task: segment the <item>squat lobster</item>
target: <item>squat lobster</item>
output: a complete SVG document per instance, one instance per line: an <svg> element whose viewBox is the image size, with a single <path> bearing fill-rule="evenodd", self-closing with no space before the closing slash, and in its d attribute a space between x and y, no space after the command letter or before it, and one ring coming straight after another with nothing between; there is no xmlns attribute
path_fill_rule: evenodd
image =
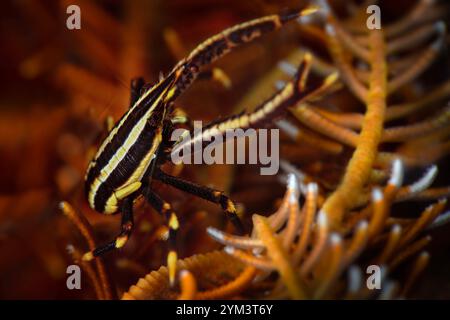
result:
<svg viewBox="0 0 450 320"><path fill-rule="evenodd" d="M310 95L322 90L332 82L334 78L328 77L322 85L314 88L307 88L306 83L311 57L306 55L299 67L294 79L278 92L252 112L230 117L207 127L201 135L174 145L168 139L172 126L174 100L188 88L201 72L202 67L211 63L241 44L251 41L266 33L279 28L288 21L315 12L314 7L292 14L267 16L244 23L225 30L201 43L188 57L180 61L166 77L162 77L158 83L148 89L143 89L144 83L142 79L132 82L131 102L130 107L110 131L87 168L85 179L86 196L90 206L97 211L106 214L122 213L121 232L114 240L83 255L83 260L89 260L115 248L123 248L133 230L133 201L142 194L156 210L166 217L169 229L169 252L167 260L170 282L174 283L177 257L174 241L179 224L177 217L170 205L158 196L151 187L151 178L220 205L237 228L242 230L242 224L237 216L234 204L223 192L195 184L167 174L160 169L161 165L169 159L170 152L183 147L187 142L192 144L213 132L225 133L227 129L258 127L280 115L288 107Z"/></svg>

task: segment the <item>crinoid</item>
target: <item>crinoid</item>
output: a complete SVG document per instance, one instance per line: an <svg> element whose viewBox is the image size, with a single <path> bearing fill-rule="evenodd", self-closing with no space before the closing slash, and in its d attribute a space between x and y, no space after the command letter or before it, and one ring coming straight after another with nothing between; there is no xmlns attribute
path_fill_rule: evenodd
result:
<svg viewBox="0 0 450 320"><path fill-rule="evenodd" d="M449 298L448 281L448 221L449 171L450 131L449 26L450 6L447 0L383 1L266 1L191 0L155 1L75 1L82 11L81 30L65 29L66 9L73 1L5 1L4 10L11 18L2 20L2 62L3 90L1 95L0 140L2 172L0 202L0 296L8 298L71 299L154 299L277 298L302 299L325 298ZM203 39L246 21L272 15L272 23L262 24L266 36L238 48L210 66L187 92L174 102L174 127L191 128L180 123L185 116L208 123L222 123L222 129L248 119L245 115L230 119L227 115L251 114L277 92L289 92L300 66L308 77L307 88L318 88L324 79L335 79L325 94L290 100L265 126L280 129L279 174L262 177L254 164L176 165L167 160L160 169L173 177L185 179L229 195L248 234L238 236L221 213L222 208L172 187L155 178L148 183L180 218L176 241L169 241L170 227L167 219L140 197L134 203L134 232L113 244L121 249L89 262L97 246L113 239L120 225L120 217L97 214L85 199L83 180L88 166L108 132L126 111L130 98L130 80L140 76L155 84L174 68L188 76L193 74L179 64ZM75 264L82 268L82 290L66 290L67 266ZM268 30L294 11L309 6L315 9L272 33ZM368 6L376 4L381 8L381 29L368 29ZM381 290L368 290L366 283L370 272L381 271ZM258 34L252 27L233 35L236 41L249 39ZM177 250L180 259L171 254L173 287L168 283L167 252ZM108 176L113 180L121 170L116 161ZM104 153L107 161L121 153ZM426 281L415 281L422 272ZM200 48L200 57L209 58ZM206 132L218 129L213 125Z"/></svg>
<svg viewBox="0 0 450 320"><path fill-rule="evenodd" d="M323 197L315 182L304 184L303 177L292 173L288 177L288 188L279 209L273 214L267 217L253 215L254 230L251 237L240 237L225 233L213 228L208 228L208 233L215 239L225 245L225 252L259 270L253 284L263 281L274 272L279 275L272 288L267 291L267 296L274 298L368 298L378 293L382 299L405 295L411 287L413 282L428 262L429 254L423 250L431 238L425 232L448 220L449 213L441 214L446 204L446 200L442 199L426 208L417 219L399 219L390 217L392 204L402 199L402 194L407 190L426 187L430 176L429 172L420 180L409 186L401 187L403 179L403 167L400 160L396 160L388 183L384 188L374 187L371 192L371 202L353 214L355 218L347 226L345 232L337 232L333 230L327 216L323 211ZM363 282L363 272L372 266L380 266L384 277L392 273L406 261L409 265L408 276L399 283L383 277L384 284L379 292L369 290ZM299 198L304 199L302 207L299 203Z"/></svg>
<svg viewBox="0 0 450 320"><path fill-rule="evenodd" d="M432 86L422 79L425 72L436 60L440 59L446 42L446 24L442 21L448 13L448 6L420 0L407 16L380 29L368 30L365 23L365 7L351 9L353 15L346 20L336 17L327 1L316 1L320 9L315 17L302 18L299 27L301 33L313 35L321 41L331 60L313 54L312 73L322 76L338 71L340 76L340 86L336 85L334 94L322 99L304 101L291 108L291 118L278 121L277 125L292 140L283 146L285 159L280 165L289 174L287 191L277 211L268 217L253 215L253 233L249 236L237 236L209 227L208 234L225 246L224 251L249 267L235 279L246 278L239 295L261 298L265 297L302 299L315 298L388 298L405 297L416 279L428 263L430 255L424 248L431 240L429 230L448 222L450 213L444 213L450 187L431 187L439 169L433 164L449 154L450 113L446 102L450 94L450 87L448 77ZM302 47L296 50L272 72L258 82L238 106L236 111L270 87L282 88L286 82L276 80L282 72L291 75L296 69L290 64L311 51ZM397 203L407 201L433 201L419 216L399 217L396 212ZM187 272L180 278L183 297L197 298L195 280L204 281ZM375 268L382 270L382 291L371 291L365 284L364 273ZM404 173L423 166L429 166L424 175L415 182L404 186ZM345 168L340 176L328 173L336 168L329 160L330 156ZM252 290L264 286L265 290Z"/></svg>
<svg viewBox="0 0 450 320"><path fill-rule="evenodd" d="M329 218L332 226L337 229L347 213L356 205L367 184L383 181L387 178L386 170L395 158L400 158L406 166L411 167L431 164L449 153L449 134L450 110L445 101L450 94L449 80L424 94L419 91L410 89L415 96L412 101L403 98L401 103L390 103L400 99L409 86L418 85L418 78L441 53L445 43L446 27L443 21L429 22L428 16L436 13L429 1L421 1L410 15L420 15L422 19L414 20L409 17L393 25L385 26L380 30L368 30L362 27L357 34L345 28L345 22L339 22L326 1L319 1L327 40L327 47L334 63L328 69L338 68L343 85L364 105L365 113L354 113L331 111L335 108L341 108L332 100L325 102L300 104L291 110L295 118L304 126L332 140L326 140L322 145L339 147L339 145L355 149L339 185L326 200L323 209ZM426 119L411 123L405 120L413 114L425 109L432 110L432 115ZM293 137L299 137L299 131L289 123L281 122L280 127ZM449 189L445 188L427 192L438 197L448 195ZM432 38L431 43L417 55L417 47ZM395 120L399 124L403 120L407 124L392 126L386 125Z"/></svg>

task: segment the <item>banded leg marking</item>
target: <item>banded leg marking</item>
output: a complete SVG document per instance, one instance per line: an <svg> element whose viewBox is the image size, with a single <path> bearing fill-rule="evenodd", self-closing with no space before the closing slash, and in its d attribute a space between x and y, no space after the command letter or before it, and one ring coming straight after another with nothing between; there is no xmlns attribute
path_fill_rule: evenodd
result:
<svg viewBox="0 0 450 320"><path fill-rule="evenodd" d="M103 245L98 247L92 251L88 252L84 254L82 259L86 261L90 261L94 258L104 254L112 250L121 248L125 245L128 240L130 236L134 226L133 211L133 197L128 197L123 200L121 208L122 217L121 224L121 231L117 237L113 240Z"/></svg>
<svg viewBox="0 0 450 320"><path fill-rule="evenodd" d="M235 206L231 199L225 195L222 191L220 191L203 186L197 184L189 181L184 180L180 178L169 175L159 169L155 170L154 179L158 180L173 187L183 191L197 196L213 203L219 204L225 212L227 216L236 228L239 233L242 234L244 233L244 228L242 223L238 216L237 217Z"/></svg>
<svg viewBox="0 0 450 320"><path fill-rule="evenodd" d="M182 72L181 77L175 82L178 89L178 94L184 91L195 79L201 71L201 67L210 64L226 54L239 45L250 42L270 32L280 28L286 23L299 17L311 14L317 11L317 7L308 7L303 10L287 14L266 16L233 26L207 39L199 45L190 53L188 57L182 60L174 67L173 71Z"/></svg>
<svg viewBox="0 0 450 320"><path fill-rule="evenodd" d="M168 245L169 243L169 250L167 258L167 264L169 272L169 281L171 286L173 286L175 282L176 271L176 263L178 259L177 248L176 244L177 232L179 228L179 223L178 218L176 214L172 209L171 205L163 199L152 190L148 187L144 192L144 195L147 200L152 206L156 210L163 216L164 216L169 230Z"/></svg>
<svg viewBox="0 0 450 320"><path fill-rule="evenodd" d="M191 138L187 138L175 143L171 151L172 153L177 154L183 149L192 150L192 148L197 142L210 141L212 136L219 134L225 135L227 130L234 129L258 128L272 121L285 113L289 107L291 107L302 100L317 96L329 89L335 82L337 78L337 74L332 74L324 79L322 83L316 86L307 85L307 77L310 69L311 61L311 55L306 54L299 66L295 77L280 90L271 97L257 107L253 112L243 113L226 118L218 122L208 124L199 135L195 135Z"/></svg>

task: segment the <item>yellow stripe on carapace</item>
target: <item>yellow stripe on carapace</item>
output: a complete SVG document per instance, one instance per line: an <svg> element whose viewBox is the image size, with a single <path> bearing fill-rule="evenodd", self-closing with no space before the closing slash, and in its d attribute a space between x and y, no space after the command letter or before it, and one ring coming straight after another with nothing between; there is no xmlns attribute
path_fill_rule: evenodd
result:
<svg viewBox="0 0 450 320"><path fill-rule="evenodd" d="M95 161L103 151L106 146L112 139L117 133L119 129L125 122L128 118L129 114L133 112L135 108L153 92L157 87L158 89L158 85L155 85L143 94L135 103L126 113L126 114L120 121L110 132L108 136L103 142L99 148L97 153L94 159L89 166L88 170L89 169L95 164Z"/></svg>
<svg viewBox="0 0 450 320"><path fill-rule="evenodd" d="M90 191L88 196L88 200L91 207L95 207L95 196L100 186L113 171L126 155L131 147L136 141L141 133L144 129L148 119L156 106L161 102L161 97L164 97L167 90L166 88L147 111L145 114L132 129L126 140L124 142L110 159L108 163L102 169L98 177L96 177L91 185ZM113 213L117 211L117 199L115 195L111 195L107 202L105 213ZM121 121L117 127L116 126L102 145L98 152L97 157L103 151L105 146L112 138L128 117L127 115ZM135 182L137 177L141 178L143 173L143 168L146 164L141 161L140 165L132 176L127 181L125 185ZM147 161L161 141L160 132L159 136L155 136L154 144L153 144L151 152L147 154L146 159ZM136 107L149 93L145 93L135 104L130 110ZM173 87L169 92L173 93ZM128 115L130 111L126 114Z"/></svg>
<svg viewBox="0 0 450 320"><path fill-rule="evenodd" d="M119 200L121 200L128 196L139 189L140 188L142 184L140 181L136 181L121 188L116 191L115 192L116 198Z"/></svg>
<svg viewBox="0 0 450 320"><path fill-rule="evenodd" d="M104 213L109 214L116 212L118 208L117 206L119 201L126 197L127 195L124 196L119 193L123 190L131 191L128 195L139 189L141 185L140 181L155 155L156 150L160 143L162 138L161 135L161 130L158 131L154 139L154 142L151 149L147 153L128 180L113 193L111 195L106 202L105 207ZM134 191L133 188L137 188Z"/></svg>

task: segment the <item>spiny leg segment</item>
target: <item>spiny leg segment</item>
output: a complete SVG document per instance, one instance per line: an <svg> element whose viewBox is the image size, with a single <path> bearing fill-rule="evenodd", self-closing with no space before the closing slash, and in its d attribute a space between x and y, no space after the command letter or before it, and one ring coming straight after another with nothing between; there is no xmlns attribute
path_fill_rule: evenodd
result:
<svg viewBox="0 0 450 320"><path fill-rule="evenodd" d="M223 192L204 186L172 176L166 173L159 169L156 169L154 175L154 179L161 181L162 183L170 185L178 189L183 191L194 195L206 200L220 205L227 215L227 216L237 229L240 234L244 233L244 227L238 216L237 216L235 207L233 202Z"/></svg>

